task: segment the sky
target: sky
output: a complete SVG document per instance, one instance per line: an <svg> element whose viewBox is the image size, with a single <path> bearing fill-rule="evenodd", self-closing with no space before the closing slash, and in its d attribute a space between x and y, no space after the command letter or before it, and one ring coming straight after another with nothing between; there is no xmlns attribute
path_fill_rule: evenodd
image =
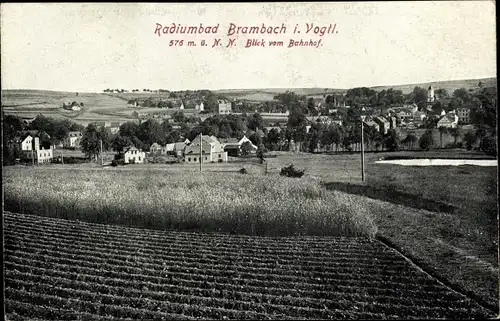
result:
<svg viewBox="0 0 500 321"><path fill-rule="evenodd" d="M496 38L495 5L493 1L460 1L416 2L403 2L240 3L163 3L159 4L117 3L15 3L1 4L1 89L37 89L86 92L100 92L106 88L187 90L206 89L285 88L348 88L364 86L393 85L462 79L496 77ZM185 26L219 26L216 34L155 34L158 25L170 27L174 24ZM286 32L279 34L251 34L227 35L231 22L236 26L286 26ZM291 39L317 42L321 40L319 47L287 47ZM333 34L315 34L313 28L335 26ZM264 41L265 46L244 47L250 39ZM283 41L283 47L270 47L268 41ZM220 38L223 46L211 48L216 38ZM169 46L177 40L183 40L183 45ZM226 47L230 38L235 40L232 47ZM201 40L206 40L206 46L201 46ZM197 46L187 46L192 40ZM300 33L294 33L296 25Z"/></svg>

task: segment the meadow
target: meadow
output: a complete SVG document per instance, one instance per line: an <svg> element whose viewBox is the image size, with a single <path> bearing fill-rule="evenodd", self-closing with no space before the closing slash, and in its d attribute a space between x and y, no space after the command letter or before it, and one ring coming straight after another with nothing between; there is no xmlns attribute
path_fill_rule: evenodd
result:
<svg viewBox="0 0 500 321"><path fill-rule="evenodd" d="M182 175L154 170L133 171L71 170L54 170L24 167L4 170L4 196L5 208L11 211L70 219L76 219L98 223L119 224L151 228L212 231L258 235L288 235L375 236L376 228L369 215L363 207L353 202L350 195L339 193L330 193L316 182L289 178L269 178L233 173L208 173L201 175L195 172L187 172Z"/></svg>

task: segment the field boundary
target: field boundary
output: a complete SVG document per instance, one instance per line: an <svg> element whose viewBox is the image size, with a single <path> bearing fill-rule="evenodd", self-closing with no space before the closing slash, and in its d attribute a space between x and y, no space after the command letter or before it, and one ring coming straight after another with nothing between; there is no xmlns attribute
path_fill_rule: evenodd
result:
<svg viewBox="0 0 500 321"><path fill-rule="evenodd" d="M408 262L418 270L423 273L432 278L442 285L447 287L453 291L459 294L476 303L485 309L492 312L497 317L493 317L489 319L496 319L500 314L500 309L497 307L485 301L472 292L462 288L458 285L451 282L441 277L429 269L424 261L413 256L405 251L400 247L394 243L388 238L378 233L376 234L375 239L395 251L400 255Z"/></svg>

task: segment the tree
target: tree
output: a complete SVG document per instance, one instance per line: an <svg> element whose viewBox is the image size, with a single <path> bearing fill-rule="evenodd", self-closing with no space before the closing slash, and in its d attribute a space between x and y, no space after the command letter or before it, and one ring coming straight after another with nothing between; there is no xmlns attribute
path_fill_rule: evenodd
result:
<svg viewBox="0 0 500 321"><path fill-rule="evenodd" d="M277 150L279 147L281 140L281 133L276 129L274 128L270 130L267 136L266 143L267 141L267 148L271 150Z"/></svg>
<svg viewBox="0 0 500 321"><path fill-rule="evenodd" d="M140 124L139 129L139 135L136 136L141 140L141 142L147 145L150 145L156 142L161 144L165 144L165 132L163 132L162 127L155 119L150 119Z"/></svg>
<svg viewBox="0 0 500 321"><path fill-rule="evenodd" d="M257 150L256 155L259 159L260 160L260 164L263 164L265 160L264 157L264 146L262 145L260 146L259 146Z"/></svg>
<svg viewBox="0 0 500 321"><path fill-rule="evenodd" d="M440 99L445 99L449 97L449 95L446 89L442 88L440 88L436 90L435 93L439 100Z"/></svg>
<svg viewBox="0 0 500 321"><path fill-rule="evenodd" d="M450 130L450 134L453 136L454 140L454 145L457 145L457 140L462 136L462 132L460 128L451 128Z"/></svg>
<svg viewBox="0 0 500 321"><path fill-rule="evenodd" d="M258 113L255 113L248 117L247 122L247 127L252 130L254 131L258 129L262 129L263 127L263 120L262 116Z"/></svg>
<svg viewBox="0 0 500 321"><path fill-rule="evenodd" d="M434 143L433 135L432 130L428 130L420 137L419 141L419 145L420 149L424 150L428 150L433 147Z"/></svg>
<svg viewBox="0 0 500 321"><path fill-rule="evenodd" d="M407 145L407 149L409 150L413 149L415 142L419 141L418 140L416 136L410 133L409 133L401 143L405 144Z"/></svg>
<svg viewBox="0 0 500 321"><path fill-rule="evenodd" d="M320 142L320 132L315 130L316 131L311 132L309 139L309 144L308 148L311 153L315 152Z"/></svg>
<svg viewBox="0 0 500 321"><path fill-rule="evenodd" d="M100 145L102 133L95 125L91 123L87 127L84 132L81 141L81 146L82 150L87 156L90 159L95 158L96 160L100 153Z"/></svg>
<svg viewBox="0 0 500 321"><path fill-rule="evenodd" d="M440 138L440 147L443 148L443 134L447 134L449 132L447 127L440 126L438 130L439 130Z"/></svg>
<svg viewBox="0 0 500 321"><path fill-rule="evenodd" d="M122 153L126 147L130 146L133 144L130 138L125 136L117 135L115 135L112 140L112 149L117 152L120 153Z"/></svg>
<svg viewBox="0 0 500 321"><path fill-rule="evenodd" d="M494 136L488 135L481 140L480 147L481 150L488 155L493 156L497 156L497 148L496 143L497 139L496 136Z"/></svg>
<svg viewBox="0 0 500 321"><path fill-rule="evenodd" d="M248 156L250 153L252 149L252 144L250 142L246 141L241 146L241 152L243 156Z"/></svg>
<svg viewBox="0 0 500 321"><path fill-rule="evenodd" d="M413 91L414 97L413 101L421 110L425 108L427 101L427 92L425 89L418 86L416 86Z"/></svg>
<svg viewBox="0 0 500 321"><path fill-rule="evenodd" d="M459 99L461 101L461 105L462 104L469 101L470 99L470 97L468 91L464 88L459 88L461 89L457 89L452 93L453 98Z"/></svg>
<svg viewBox="0 0 500 321"><path fill-rule="evenodd" d="M387 134L384 140L384 144L387 150L392 151L397 151L399 148L399 141L398 136L395 130L394 129L390 129Z"/></svg>
<svg viewBox="0 0 500 321"><path fill-rule="evenodd" d="M476 143L477 139L475 135L471 132L466 132L464 135L465 146L467 150L471 150L473 149L473 145Z"/></svg>

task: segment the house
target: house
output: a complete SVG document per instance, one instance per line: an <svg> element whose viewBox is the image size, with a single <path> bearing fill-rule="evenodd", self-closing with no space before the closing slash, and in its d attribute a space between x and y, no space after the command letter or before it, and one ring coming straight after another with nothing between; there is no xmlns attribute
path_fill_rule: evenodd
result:
<svg viewBox="0 0 500 321"><path fill-rule="evenodd" d="M21 136L16 138L15 140L18 145L20 149L20 159L29 162L34 162L37 164L51 163L53 159L53 150L52 145L50 148L46 149L41 146L40 143L39 137L32 135L28 133L25 133Z"/></svg>
<svg viewBox="0 0 500 321"><path fill-rule="evenodd" d="M162 152L162 148L163 148L160 144L156 143L153 143L150 147L150 153L160 153Z"/></svg>
<svg viewBox="0 0 500 321"><path fill-rule="evenodd" d="M250 139L249 140L246 136L242 136L244 137L240 139L234 138L225 139L221 140L221 142L223 146L224 151L227 152L228 157L229 156L236 157L240 156L241 152L241 147L244 143L249 142L251 148L250 153L256 153L258 147L253 144Z"/></svg>
<svg viewBox="0 0 500 321"><path fill-rule="evenodd" d="M120 124L121 126L120 122L115 121L111 121L109 125L110 131L112 134L117 134L115 133L119 132Z"/></svg>
<svg viewBox="0 0 500 321"><path fill-rule="evenodd" d="M183 154L185 150L186 146L189 142L190 141L186 139L186 141L182 142L178 142L174 143L173 149L172 153L176 156L183 156Z"/></svg>
<svg viewBox="0 0 500 321"><path fill-rule="evenodd" d="M314 124L315 123L329 125L333 123L333 119L331 117L327 116L309 116L305 118L310 122Z"/></svg>
<svg viewBox="0 0 500 321"><path fill-rule="evenodd" d="M452 113L448 113L440 118L437 123L436 127L438 128L441 127L452 128L456 128L458 124L459 117L456 114Z"/></svg>
<svg viewBox="0 0 500 321"><path fill-rule="evenodd" d="M411 118L413 118L413 112L411 109L407 108L402 108L404 109L400 109L396 112L396 116L402 121L407 120Z"/></svg>
<svg viewBox="0 0 500 321"><path fill-rule="evenodd" d="M461 123L466 124L470 124L471 122L471 114L472 106L467 104L457 108L456 112L458 116L458 119Z"/></svg>
<svg viewBox="0 0 500 321"><path fill-rule="evenodd" d="M380 131L380 126L375 122L371 119L370 118L366 118L363 122L363 124L367 126L367 127L371 127L375 129L376 131Z"/></svg>
<svg viewBox="0 0 500 321"><path fill-rule="evenodd" d="M215 136L201 136L201 133L188 145L184 148L184 161L187 163L199 163L202 156L202 162L227 162L227 152L224 151L224 147L218 140ZM202 154L200 154L200 146L201 150Z"/></svg>
<svg viewBox="0 0 500 321"><path fill-rule="evenodd" d="M139 149L136 149L138 148L131 146L133 147L129 147L125 150L124 157L124 162L125 164L134 163L144 163L145 157L145 153Z"/></svg>
<svg viewBox="0 0 500 321"><path fill-rule="evenodd" d="M71 105L71 110L76 111L80 111L81 109L82 108L78 105L73 105L72 107Z"/></svg>
<svg viewBox="0 0 500 321"><path fill-rule="evenodd" d="M390 124L388 120L383 117L378 116L373 119L374 123L375 121L379 126L379 132L381 132L383 134L387 134L388 131L390 127Z"/></svg>
<svg viewBox="0 0 500 321"><path fill-rule="evenodd" d="M21 151L21 153L20 158L27 162L32 162L34 161L37 165L41 164L50 163L53 161L53 156L54 156L52 147L46 149L43 148L35 150L25 150Z"/></svg>
<svg viewBox="0 0 500 321"><path fill-rule="evenodd" d="M231 106L231 102L224 100L217 100L218 104L218 108L219 114L226 114L231 113L232 109Z"/></svg>
<svg viewBox="0 0 500 321"><path fill-rule="evenodd" d="M424 111L418 111L418 110L413 113L413 118L415 121L419 121L420 122L424 120L427 116L426 112Z"/></svg>
<svg viewBox="0 0 500 321"><path fill-rule="evenodd" d="M39 137L37 137L31 134L27 133L23 133L23 134L15 139L16 143L17 143L20 150L23 151L39 150L40 148L40 141Z"/></svg>
<svg viewBox="0 0 500 321"><path fill-rule="evenodd" d="M278 126L267 126L263 128L266 130L267 130L268 134L271 130L275 129L279 134L281 132L282 128Z"/></svg>
<svg viewBox="0 0 500 321"><path fill-rule="evenodd" d="M203 102L199 102L201 103L197 103L195 107L195 109L200 111L204 111L204 106Z"/></svg>
<svg viewBox="0 0 500 321"><path fill-rule="evenodd" d="M63 147L68 148L78 148L80 147L80 143L83 135L82 134L80 131L71 131L73 132L69 132L68 137L64 139L63 143Z"/></svg>

